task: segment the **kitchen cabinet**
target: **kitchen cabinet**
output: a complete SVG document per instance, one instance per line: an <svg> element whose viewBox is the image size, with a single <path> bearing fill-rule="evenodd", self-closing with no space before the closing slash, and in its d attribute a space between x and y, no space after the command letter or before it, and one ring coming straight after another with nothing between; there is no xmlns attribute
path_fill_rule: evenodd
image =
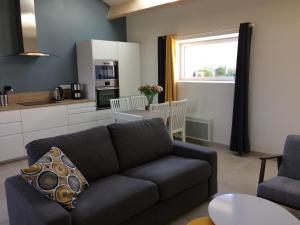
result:
<svg viewBox="0 0 300 225"><path fill-rule="evenodd" d="M103 41L93 40L91 41L92 47L92 53L93 59L108 60L117 60L118 58L118 49L117 42L111 41Z"/></svg>
<svg viewBox="0 0 300 225"><path fill-rule="evenodd" d="M140 44L136 43L122 42L107 41L99 40L89 40L87 41L81 41L76 44L77 48L77 54L78 72L79 82L84 85L84 91L89 99L96 99L95 90L95 79L94 66L95 60L118 60L119 80L120 97L134 95L139 95L138 89L141 84L140 52Z"/></svg>
<svg viewBox="0 0 300 225"><path fill-rule="evenodd" d="M20 111L10 111L8 112L0 112L0 161L4 161L9 160L16 158L22 157L25 155L25 151L23 143L22 128L21 118Z"/></svg>
<svg viewBox="0 0 300 225"><path fill-rule="evenodd" d="M69 132L71 133L89 129L97 126L97 119L96 104L95 102L92 102L88 103L84 103L80 104L68 105L69 128Z"/></svg>
<svg viewBox="0 0 300 225"><path fill-rule="evenodd" d="M106 109L108 110L101 110L97 111L97 126L104 126L114 123L114 121L111 109Z"/></svg>
<svg viewBox="0 0 300 225"><path fill-rule="evenodd" d="M21 157L25 156L25 150L23 142L23 138L22 134L16 134L18 135L14 135L4 136L0 137L0 161L5 161Z"/></svg>
<svg viewBox="0 0 300 225"><path fill-rule="evenodd" d="M25 146L32 141L40 139L48 138L57 136L64 135L69 133L68 126L66 126L64 127L52 128L41 130L25 133L23 134L24 140L24 144Z"/></svg>
<svg viewBox="0 0 300 225"><path fill-rule="evenodd" d="M67 127L68 125L68 119L67 106L63 105L64 106L54 106L38 108L29 109L21 110L21 114L23 127L23 132L30 132L34 131L60 127Z"/></svg>
<svg viewBox="0 0 300 225"><path fill-rule="evenodd" d="M96 102L85 102L87 103L82 103L58 106L52 106L12 111L0 112L0 162L18 158L25 156L25 146L32 141L40 139L52 137L85 130L98 126L104 126L113 123L112 113L110 109L96 111Z"/></svg>
<svg viewBox="0 0 300 225"><path fill-rule="evenodd" d="M119 71L119 80L120 96L122 97L126 96L137 95L139 94L138 89L141 84L140 69L140 45L137 43L118 42L118 49Z"/></svg>

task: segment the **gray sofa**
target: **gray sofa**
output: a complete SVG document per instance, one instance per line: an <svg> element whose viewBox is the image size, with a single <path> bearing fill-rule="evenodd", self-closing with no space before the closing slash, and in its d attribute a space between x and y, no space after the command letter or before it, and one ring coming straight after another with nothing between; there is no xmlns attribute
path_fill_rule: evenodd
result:
<svg viewBox="0 0 300 225"><path fill-rule="evenodd" d="M176 141L172 142L162 120L158 119L154 119L122 124L114 124L107 127L99 127L77 133L34 141L26 145L28 156L29 165L33 164L53 146L59 147L66 154L82 173L91 185L80 195L74 210L68 211L57 203L43 196L27 183L19 176L9 177L5 183L9 217L11 225L139 225L162 225L166 224L179 215L207 200L217 192L217 153L211 150L191 144L187 144Z"/></svg>

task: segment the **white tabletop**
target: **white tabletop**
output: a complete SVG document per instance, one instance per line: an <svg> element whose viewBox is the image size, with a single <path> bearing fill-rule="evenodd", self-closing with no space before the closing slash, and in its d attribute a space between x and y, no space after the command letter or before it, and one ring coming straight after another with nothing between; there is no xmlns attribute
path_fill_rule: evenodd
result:
<svg viewBox="0 0 300 225"><path fill-rule="evenodd" d="M211 218L216 225L298 225L300 224L299 220L286 210L277 204L267 200L253 196L241 194L226 194L216 197L209 205L209 214Z"/></svg>

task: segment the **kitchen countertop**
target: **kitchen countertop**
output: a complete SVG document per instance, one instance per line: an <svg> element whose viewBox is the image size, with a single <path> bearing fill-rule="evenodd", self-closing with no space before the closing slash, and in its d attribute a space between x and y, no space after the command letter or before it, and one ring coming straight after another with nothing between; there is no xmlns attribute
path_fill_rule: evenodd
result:
<svg viewBox="0 0 300 225"><path fill-rule="evenodd" d="M29 109L36 108L41 108L45 107L58 106L74 104L86 103L91 102L95 102L95 100L89 99L84 99L76 100L70 99L66 99L64 100L59 102L47 104L39 105L29 106L25 106L17 104L13 104L6 106L0 106L0 112L10 111L17 110Z"/></svg>

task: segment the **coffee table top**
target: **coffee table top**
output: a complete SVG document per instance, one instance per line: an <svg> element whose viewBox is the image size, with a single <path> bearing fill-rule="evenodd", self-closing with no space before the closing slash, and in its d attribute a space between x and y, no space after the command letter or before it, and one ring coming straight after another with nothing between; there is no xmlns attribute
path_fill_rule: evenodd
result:
<svg viewBox="0 0 300 225"><path fill-rule="evenodd" d="M213 221L217 225L284 225L298 225L300 224L299 220L286 210L277 204L267 200L257 197L249 195L239 194L224 194L226 195L221 195L212 200L209 206L209 214Z"/></svg>

